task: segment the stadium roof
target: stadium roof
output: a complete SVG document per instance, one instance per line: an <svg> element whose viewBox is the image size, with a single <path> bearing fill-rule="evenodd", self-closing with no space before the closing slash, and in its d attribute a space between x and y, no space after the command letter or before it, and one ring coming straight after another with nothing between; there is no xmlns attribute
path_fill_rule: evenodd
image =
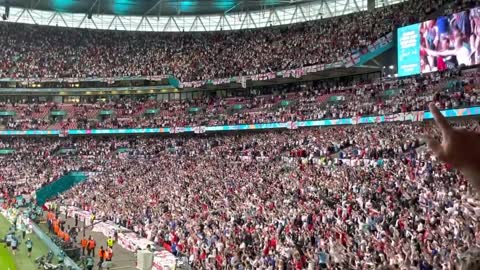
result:
<svg viewBox="0 0 480 270"><path fill-rule="evenodd" d="M120 15L134 15L138 16L149 15L163 16L178 15L216 14L220 13L250 11L258 10L308 2L312 2L314 0L0 0L0 6L9 3L11 7L15 7L74 13L88 13Z"/></svg>
<svg viewBox="0 0 480 270"><path fill-rule="evenodd" d="M5 19L9 22L63 27L127 31L168 32L195 32L222 31L259 28L297 23L344 15L368 10L370 3L374 1L374 7L396 4L406 0L0 0L0 16L8 13Z"/></svg>

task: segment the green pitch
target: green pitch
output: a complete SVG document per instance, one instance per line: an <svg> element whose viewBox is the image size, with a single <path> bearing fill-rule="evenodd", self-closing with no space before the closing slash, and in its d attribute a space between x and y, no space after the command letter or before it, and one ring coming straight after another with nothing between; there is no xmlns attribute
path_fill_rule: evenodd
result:
<svg viewBox="0 0 480 270"><path fill-rule="evenodd" d="M36 270L37 266L35 263L35 258L47 254L49 250L38 237L34 234L27 234L26 238L30 237L33 243L32 255L29 259L25 243L26 240L21 239L21 233L17 230L17 237L21 243L18 248L15 257L8 248L4 248L4 243L0 244L0 269L5 270ZM3 239L6 234L11 226L11 224L4 216L0 214L0 237Z"/></svg>
<svg viewBox="0 0 480 270"><path fill-rule="evenodd" d="M0 269L10 270L14 270L18 269L16 268L14 260L9 251L9 250L5 249L3 243L0 247Z"/></svg>

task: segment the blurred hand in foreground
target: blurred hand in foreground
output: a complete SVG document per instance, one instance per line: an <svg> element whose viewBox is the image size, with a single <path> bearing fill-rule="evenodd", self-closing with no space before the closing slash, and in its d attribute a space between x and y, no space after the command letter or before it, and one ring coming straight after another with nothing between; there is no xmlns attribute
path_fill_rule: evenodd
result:
<svg viewBox="0 0 480 270"><path fill-rule="evenodd" d="M474 187L480 190L480 134L463 129L453 128L439 110L434 104L430 104L429 108L434 118L435 122L441 133L442 138L440 143L430 135L426 135L426 141L429 147L436 157L442 161L450 164L461 171L469 180Z"/></svg>

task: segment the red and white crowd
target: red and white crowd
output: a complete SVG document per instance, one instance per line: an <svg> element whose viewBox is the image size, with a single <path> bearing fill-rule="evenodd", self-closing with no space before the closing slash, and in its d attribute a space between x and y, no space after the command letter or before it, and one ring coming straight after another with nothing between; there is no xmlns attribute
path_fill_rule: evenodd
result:
<svg viewBox="0 0 480 270"><path fill-rule="evenodd" d="M282 27L271 27L257 30L225 31L210 33L191 33L163 34L84 30L0 23L0 78L22 78L107 77L173 75L183 82L224 78L243 75L252 75L275 71L288 70L316 64L330 64L346 58L355 52L360 52L399 26L423 21L435 12L446 8L446 0L431 0L427 1L409 1L399 4L376 9L372 11L355 13L345 16ZM468 6L472 1L466 1Z"/></svg>
<svg viewBox="0 0 480 270"><path fill-rule="evenodd" d="M28 194L72 171L90 172L89 179L55 199L61 205L74 206L125 227L163 247L175 255L186 257L193 269L271 270L368 269L385 266L395 269L452 269L480 246L480 231L477 220L480 213L480 202L463 176L449 164L441 163L426 150L420 139L422 134L439 135L431 122L397 122L393 123L277 131L110 137L1 137L0 148L11 150L0 156L0 197L8 201L20 194ZM0 24L0 77L102 77L173 74L182 80L197 80L293 68L320 63L328 63L366 46L399 25L421 20L443 5L442 1L409 1L404 3L370 12L281 28L210 34L170 34L118 33L62 29ZM15 116L2 118L4 129L45 129L191 126L278 122L388 114L426 110L428 103L433 102L441 109L472 107L479 104L477 70L470 70L461 74L445 72L404 79L350 82L346 86L324 81L267 88L268 95L257 94L231 98L204 97L196 100L163 102L128 98L93 104L1 104L1 111L15 111ZM453 125L480 131L477 119L459 119ZM51 111L66 111L60 124L49 121ZM113 116L95 120L100 110L114 110ZM159 110L150 116L144 113L151 108ZM266 91L251 89L250 93Z"/></svg>
<svg viewBox="0 0 480 270"><path fill-rule="evenodd" d="M422 75L418 77L403 79L380 79L372 81L351 81L341 84L318 81L299 84L265 87L236 93L246 95L220 98L208 96L190 100L181 100L159 101L146 98L125 97L104 102L72 104L64 103L35 103L31 104L7 103L0 104L0 110L16 112L14 116L2 116L0 122L5 130L47 129L60 129L131 128L146 128L223 125L265 123L342 118L349 117L381 115L427 110L427 105L433 101L442 109L454 109L478 106L480 104L478 70L472 69L464 71L460 74L448 72ZM66 114L60 119L53 119L49 113L62 110ZM100 119L100 112L106 110L113 113ZM148 114L149 110L155 113Z"/></svg>
<svg viewBox="0 0 480 270"><path fill-rule="evenodd" d="M339 269L363 269L384 265L397 266L401 269L448 269L461 261L460 254L479 245L477 218L480 210L477 199L469 194L469 186L464 178L447 164L441 164L426 152L418 138L423 134L436 134L432 124L411 122L255 133L216 134L189 136L102 138L15 138L2 140L2 147L17 149L14 154L0 157L1 186L5 197L31 191L70 169L94 172L87 181L64 194L58 199L59 203L94 212L99 219L107 219L132 230L179 256L186 256L195 269ZM455 125L478 128L474 120L463 120ZM61 154L59 149L75 149L67 154Z"/></svg>

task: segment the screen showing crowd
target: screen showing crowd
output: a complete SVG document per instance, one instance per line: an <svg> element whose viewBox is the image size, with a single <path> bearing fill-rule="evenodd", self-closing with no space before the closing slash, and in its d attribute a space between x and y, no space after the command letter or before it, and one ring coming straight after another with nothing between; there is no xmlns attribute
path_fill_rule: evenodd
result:
<svg viewBox="0 0 480 270"><path fill-rule="evenodd" d="M479 50L480 42L480 6L472 9L420 23L399 28L397 34L398 64L398 76L406 76L424 73L439 71L456 68L460 66L468 66L480 64L480 54Z"/></svg>

